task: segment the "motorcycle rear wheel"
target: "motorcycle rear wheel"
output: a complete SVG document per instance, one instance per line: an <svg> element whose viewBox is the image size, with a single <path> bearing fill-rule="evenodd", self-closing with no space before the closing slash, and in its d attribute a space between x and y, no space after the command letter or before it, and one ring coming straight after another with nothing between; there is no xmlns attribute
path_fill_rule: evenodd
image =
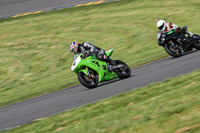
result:
<svg viewBox="0 0 200 133"><path fill-rule="evenodd" d="M86 87L90 89L94 88L98 86L98 80L95 76L95 78L90 78L86 75L84 74L86 73L80 72L78 74L78 79L81 84Z"/></svg>
<svg viewBox="0 0 200 133"><path fill-rule="evenodd" d="M118 78L123 79L130 77L131 73L131 70L127 64L120 60L115 60L115 65L117 65L121 64L125 66L121 68L119 68L116 70L115 70L118 76Z"/></svg>
<svg viewBox="0 0 200 133"><path fill-rule="evenodd" d="M195 49L200 50L200 43L195 43L194 46Z"/></svg>
<svg viewBox="0 0 200 133"><path fill-rule="evenodd" d="M194 48L198 50L200 50L200 39L195 41L197 42L194 44ZM200 36L199 36L195 34L194 33L195 36L200 37Z"/></svg>

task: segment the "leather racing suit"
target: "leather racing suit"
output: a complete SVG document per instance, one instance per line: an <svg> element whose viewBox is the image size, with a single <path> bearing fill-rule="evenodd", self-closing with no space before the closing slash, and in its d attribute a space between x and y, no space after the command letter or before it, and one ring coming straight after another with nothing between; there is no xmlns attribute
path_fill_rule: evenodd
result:
<svg viewBox="0 0 200 133"><path fill-rule="evenodd" d="M75 53L80 53L80 52L84 54L85 54L86 57L91 55L94 54L95 54L98 59L102 61L105 61L111 64L113 63L111 59L106 56L105 52L106 51L88 42L83 42L82 44L80 43L77 45L79 46L74 49Z"/></svg>

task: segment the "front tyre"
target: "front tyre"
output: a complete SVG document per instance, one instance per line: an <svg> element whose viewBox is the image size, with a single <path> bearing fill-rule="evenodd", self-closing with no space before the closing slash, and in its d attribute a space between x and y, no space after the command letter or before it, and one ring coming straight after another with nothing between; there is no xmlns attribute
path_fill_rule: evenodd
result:
<svg viewBox="0 0 200 133"><path fill-rule="evenodd" d="M115 60L115 65L120 65L120 64L124 66L121 68L116 69L115 72L117 73L118 77L118 78L123 79L130 77L131 73L131 70L127 64L120 60Z"/></svg>
<svg viewBox="0 0 200 133"><path fill-rule="evenodd" d="M165 43L164 48L167 53L175 58L180 57L182 55L182 51L179 47L171 46L170 43Z"/></svg>
<svg viewBox="0 0 200 133"><path fill-rule="evenodd" d="M79 72L78 75L78 79L81 84L86 87L90 89L94 88L98 86L98 80L95 76L95 78L90 78L86 75L85 74L84 72Z"/></svg>

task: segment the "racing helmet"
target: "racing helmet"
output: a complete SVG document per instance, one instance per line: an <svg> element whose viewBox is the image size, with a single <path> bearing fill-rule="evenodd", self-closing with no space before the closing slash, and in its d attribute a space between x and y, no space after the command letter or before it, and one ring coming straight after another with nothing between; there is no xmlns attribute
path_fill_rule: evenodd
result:
<svg viewBox="0 0 200 133"><path fill-rule="evenodd" d="M163 20L159 20L157 23L157 28L162 31L164 31L166 29L167 25L167 23Z"/></svg>
<svg viewBox="0 0 200 133"><path fill-rule="evenodd" d="M72 44L69 45L69 49L71 53L72 52L74 51L74 54L77 50L78 44L79 43L74 41L70 43Z"/></svg>

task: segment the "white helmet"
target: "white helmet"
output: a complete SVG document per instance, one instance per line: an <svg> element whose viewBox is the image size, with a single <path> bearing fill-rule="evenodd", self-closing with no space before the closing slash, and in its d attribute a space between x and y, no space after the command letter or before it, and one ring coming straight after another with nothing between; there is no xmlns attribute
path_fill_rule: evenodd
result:
<svg viewBox="0 0 200 133"><path fill-rule="evenodd" d="M159 30L164 31L166 29L167 25L165 21L164 20L160 20L157 22L157 26Z"/></svg>

